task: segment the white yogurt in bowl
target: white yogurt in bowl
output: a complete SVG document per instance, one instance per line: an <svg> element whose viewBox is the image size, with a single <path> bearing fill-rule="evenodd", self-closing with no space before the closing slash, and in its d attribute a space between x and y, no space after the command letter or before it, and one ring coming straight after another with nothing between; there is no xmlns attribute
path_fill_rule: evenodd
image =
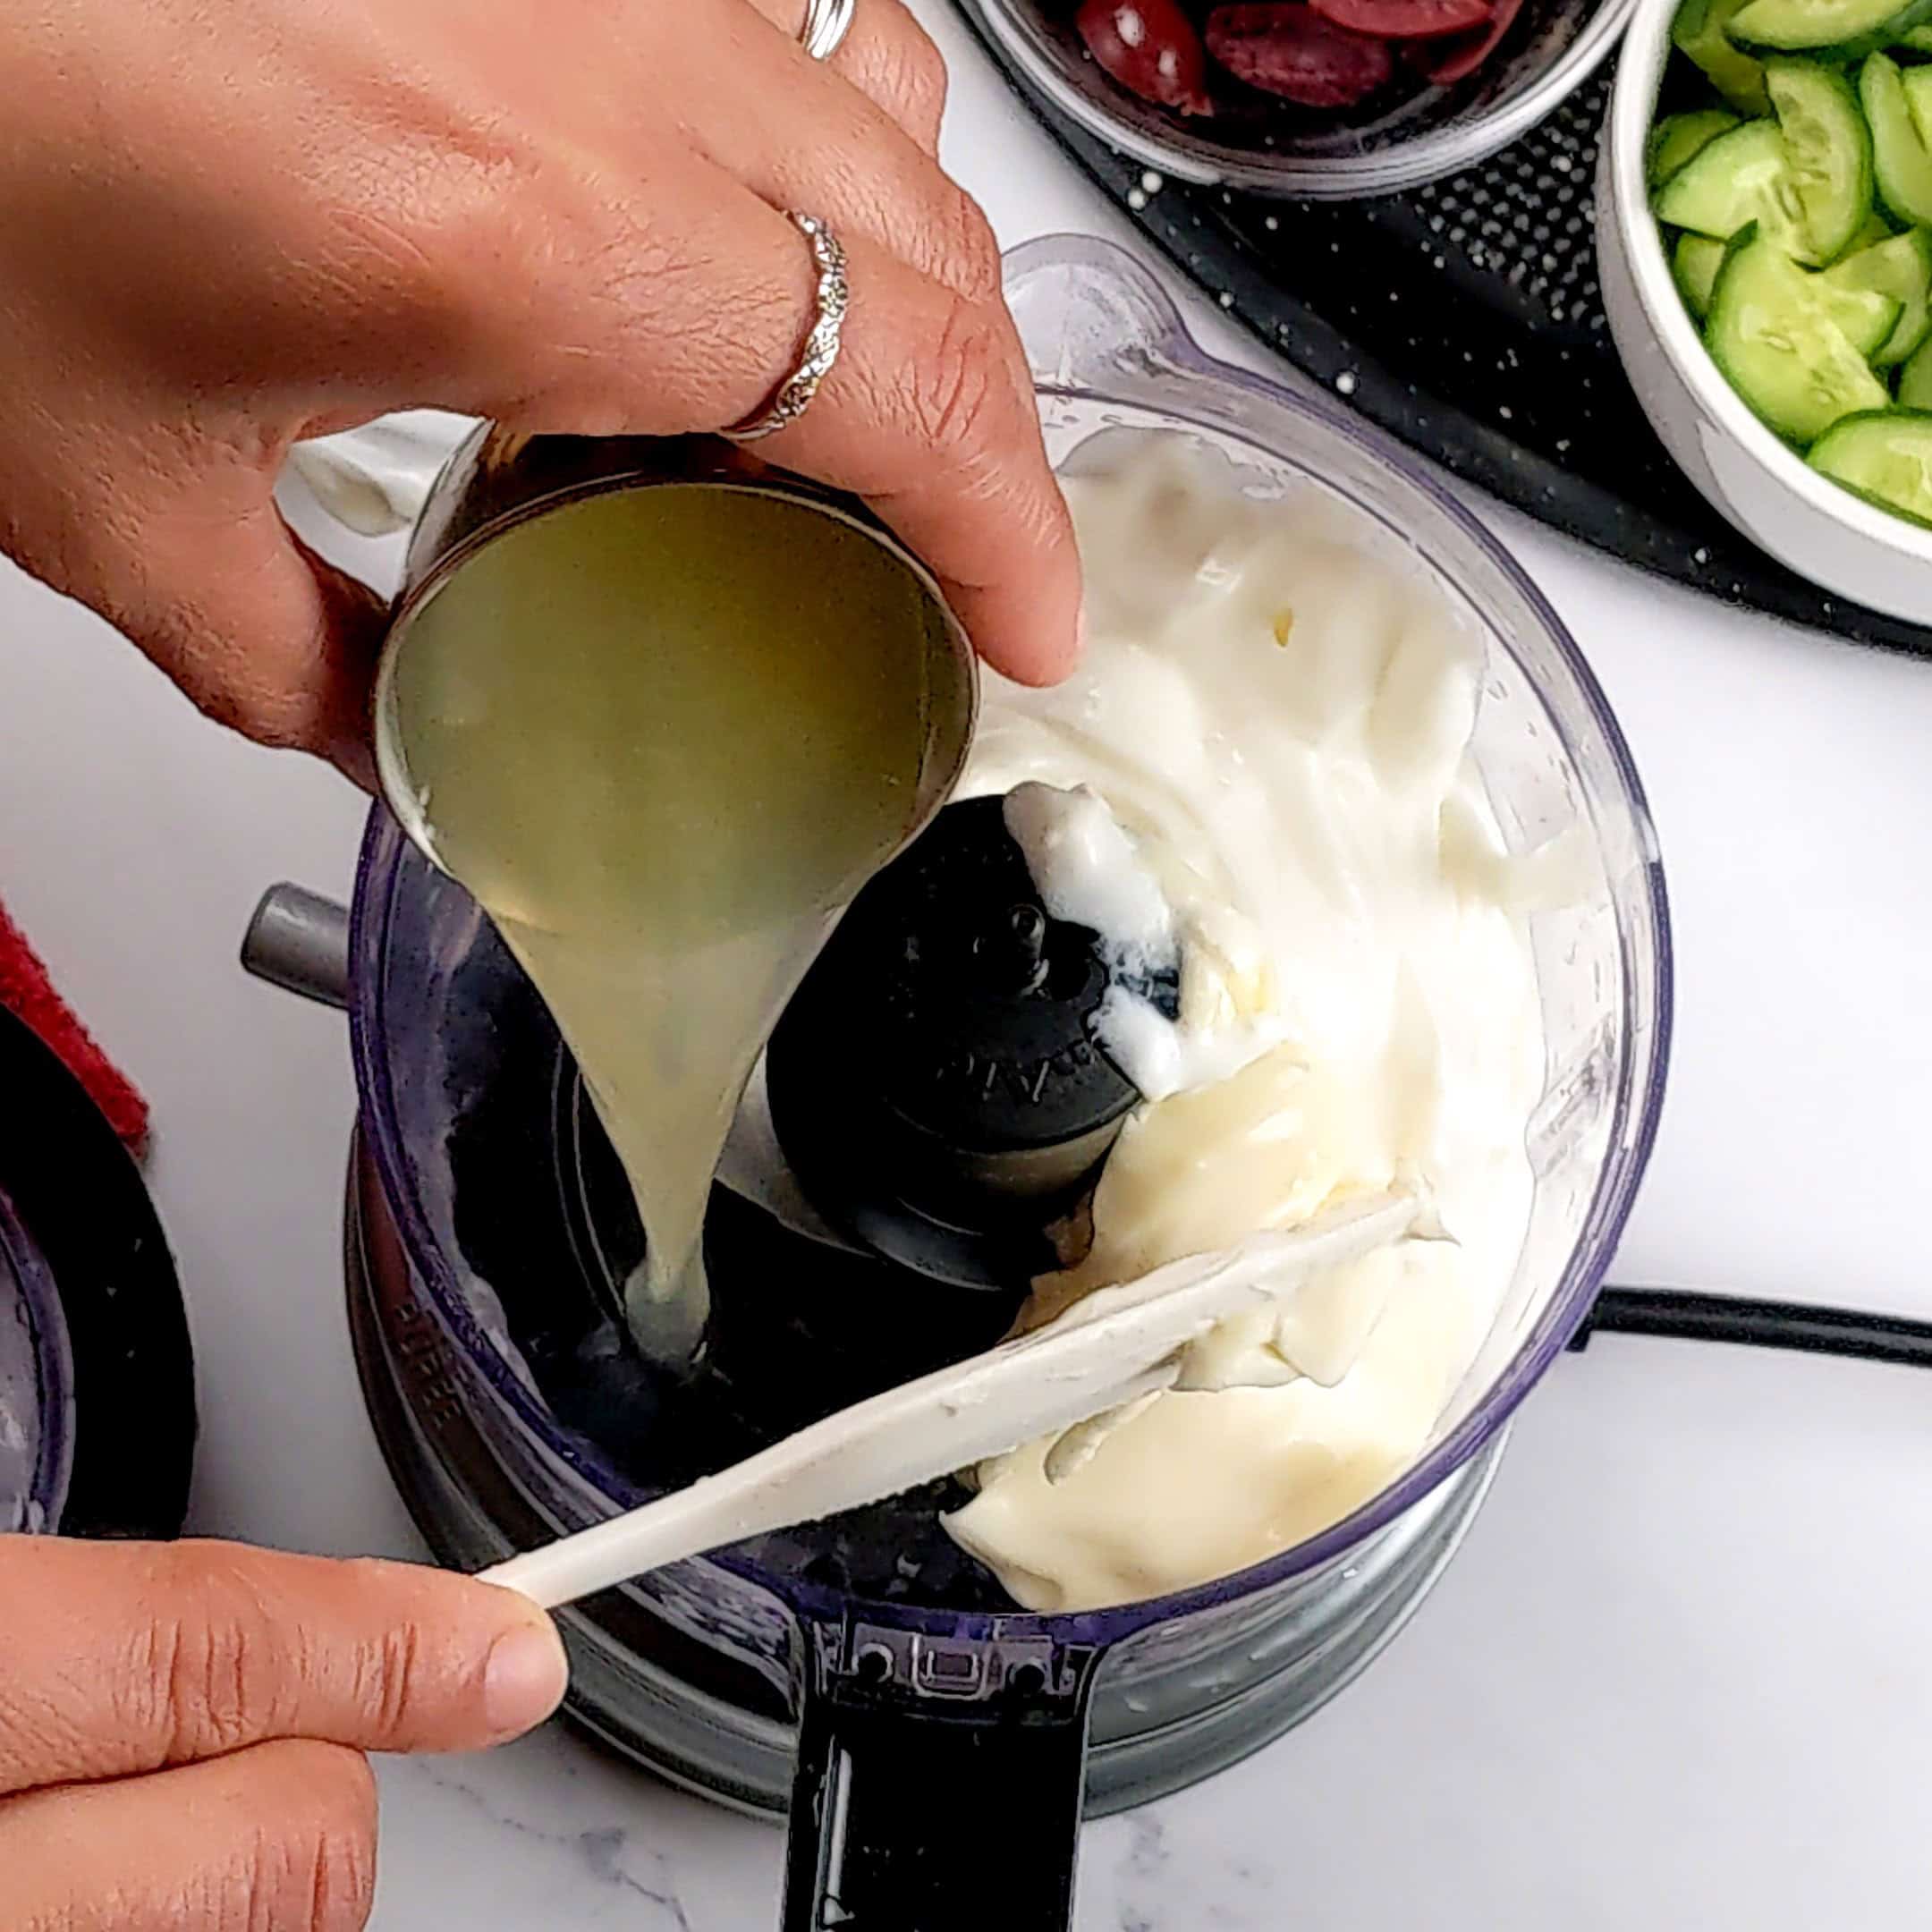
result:
<svg viewBox="0 0 1932 1932"><path fill-rule="evenodd" d="M1543 1087L1545 1044L1528 911L1565 886L1548 848L1509 851L1470 750L1484 663L1481 640L1423 572L1364 549L1360 525L1312 496L1253 498L1184 438L1156 437L1068 484L1089 581L1089 651L1072 682L1048 692L991 684L965 792L1002 792L1049 908L1147 950L1178 946L1182 994L1176 1024L1132 1002L1102 1025L1107 1045L1150 1099L1123 1131L1092 1199L1090 1248L1036 1286L1022 1324L1046 1320L1090 1290L1307 1218L1330 1202L1402 1182L1427 1191L1446 1239L1402 1243L1338 1270L1284 1309L1226 1324L1190 1365L1190 1387L1154 1398L1072 1464L1041 1441L980 1469L979 1496L949 1526L1027 1607L1068 1611L1159 1595L1244 1568L1347 1516L1420 1453L1497 1315L1529 1228L1533 1181L1526 1134Z"/></svg>

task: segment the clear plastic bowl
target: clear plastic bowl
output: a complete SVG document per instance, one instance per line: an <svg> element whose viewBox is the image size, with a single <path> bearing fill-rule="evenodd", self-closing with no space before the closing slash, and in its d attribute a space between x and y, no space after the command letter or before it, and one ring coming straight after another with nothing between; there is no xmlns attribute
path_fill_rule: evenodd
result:
<svg viewBox="0 0 1932 1932"><path fill-rule="evenodd" d="M1074 1616L960 1610L913 1597L864 1597L785 1559L784 1538L721 1552L640 1578L571 1623L585 1717L672 1775L748 1806L782 1807L792 1756L826 1750L824 1713L898 1700L884 1784L970 1775L952 1762L965 1693L1016 1697L1012 1721L1031 1724L1026 1775L1085 1783L1097 1806L1132 1801L1204 1774L1307 1714L1368 1661L1427 1589L1479 1497L1498 1432L1582 1320L1603 1278L1648 1155L1662 1096L1672 1002L1664 880L1650 819L1623 736L1590 672L1549 606L1477 521L1393 445L1325 402L1308 402L1205 357L1151 278L1117 249L1058 237L1010 256L1007 285L1038 381L1046 436L1056 463L1105 432L1159 430L1193 437L1227 458L1254 492L1320 489L1355 513L1368 545L1427 571L1487 644L1475 747L1498 821L1513 848L1580 827L1589 883L1577 904L1532 920L1547 1052L1546 1085L1528 1141L1536 1176L1531 1226L1497 1322L1420 1458L1344 1521L1250 1570L1171 1597ZM444 1460L485 1457L521 1528L448 1490L435 1540L457 1560L488 1561L508 1538L570 1530L645 1499L643 1490L597 1441L561 1424L505 1341L501 1301L463 1258L452 1166L464 1104L498 1077L512 1028L528 1028L530 1000L473 903L421 859L378 808L363 850L350 945L352 1030L372 1178L361 1214L397 1344L395 1370L432 1458L436 1437L470 1445ZM560 1157L537 1084L525 1147L505 1165L541 1191ZM1039 1813L1062 1842L1078 1805Z"/></svg>
<svg viewBox="0 0 1932 1932"><path fill-rule="evenodd" d="M1580 87L1614 47L1636 0L1530 0L1491 57L1470 80L1446 88L1424 88L1366 120L1284 107L1282 115L1250 123L1180 116L1140 99L1115 82L1089 57L1072 23L1072 8L1052 0L962 0L962 5L1002 60L1052 105L1089 132L1158 172L1178 180L1312 199L1349 199L1402 192L1470 168L1529 131Z"/></svg>

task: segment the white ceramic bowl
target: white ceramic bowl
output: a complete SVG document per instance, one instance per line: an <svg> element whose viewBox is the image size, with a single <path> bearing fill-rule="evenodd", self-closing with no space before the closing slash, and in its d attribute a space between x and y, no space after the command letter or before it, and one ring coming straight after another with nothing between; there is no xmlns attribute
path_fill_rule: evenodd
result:
<svg viewBox="0 0 1932 1932"><path fill-rule="evenodd" d="M1606 134L1600 148L1595 201L1600 281L1609 325L1627 373L1653 427L1673 456L1710 503L1758 547L1825 589L1907 622L1932 623L1932 531L1889 514L1825 479L1757 419L1720 375L1675 287L1644 182L1644 148L1670 47L1669 30L1679 0L1638 0L1623 44Z"/></svg>

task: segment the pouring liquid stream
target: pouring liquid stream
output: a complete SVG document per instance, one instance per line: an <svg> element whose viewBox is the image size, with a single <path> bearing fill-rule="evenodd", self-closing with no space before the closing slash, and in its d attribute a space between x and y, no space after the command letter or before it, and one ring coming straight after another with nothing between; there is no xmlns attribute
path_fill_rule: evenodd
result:
<svg viewBox="0 0 1932 1932"><path fill-rule="evenodd" d="M709 1309L701 1241L709 1187L742 1087L784 1006L853 893L899 848L936 801L933 766L969 698L970 672L937 598L901 555L844 516L781 496L717 484L673 484L604 495L554 511L497 538L457 570L417 613L382 693L378 733L419 816L411 830L480 904L549 1007L631 1184L647 1236L646 1259L624 1288L628 1325L647 1357L674 1365L694 1360Z"/></svg>

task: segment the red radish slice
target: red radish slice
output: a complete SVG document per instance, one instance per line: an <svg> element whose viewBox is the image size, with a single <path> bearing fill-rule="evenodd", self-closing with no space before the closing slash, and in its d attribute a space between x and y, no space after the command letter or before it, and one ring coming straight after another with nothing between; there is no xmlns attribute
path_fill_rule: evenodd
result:
<svg viewBox="0 0 1932 1932"><path fill-rule="evenodd" d="M1187 114L1211 114L1200 37L1175 0L1084 0L1076 17L1076 27L1097 64L1116 80L1142 99Z"/></svg>
<svg viewBox="0 0 1932 1932"><path fill-rule="evenodd" d="M1513 22L1520 11L1523 0L1496 0L1487 26L1452 41L1419 43L1406 50L1412 64L1436 85L1448 86L1469 77L1482 66Z"/></svg>
<svg viewBox="0 0 1932 1932"><path fill-rule="evenodd" d="M1491 0L1308 0L1316 12L1335 23L1358 32L1387 38L1424 38L1465 32L1483 26L1491 18Z"/></svg>
<svg viewBox="0 0 1932 1932"><path fill-rule="evenodd" d="M1208 15L1206 32L1208 51L1233 75L1251 87L1312 107L1343 107L1359 103L1387 82L1394 69L1386 42L1343 29L1298 0L1277 0L1277 4L1230 4L1217 7Z"/></svg>

